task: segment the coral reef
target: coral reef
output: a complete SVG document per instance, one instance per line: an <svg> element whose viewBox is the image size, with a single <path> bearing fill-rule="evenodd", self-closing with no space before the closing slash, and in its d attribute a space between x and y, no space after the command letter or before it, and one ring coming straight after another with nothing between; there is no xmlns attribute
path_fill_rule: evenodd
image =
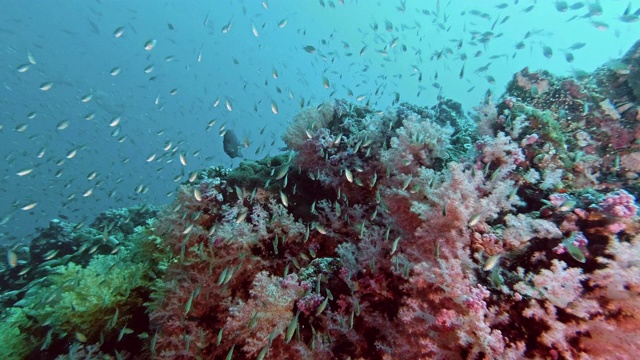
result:
<svg viewBox="0 0 640 360"><path fill-rule="evenodd" d="M59 263L51 265L46 277L32 281L3 312L3 335L17 358L33 353L35 347L72 358L81 354L107 354L122 358L195 359L497 359L546 358L552 359L633 358L640 350L640 229L637 216L640 124L637 119L638 42L619 62L607 64L590 75L565 78L525 69L516 74L501 99L485 98L470 121L456 102L444 98L432 108L403 104L382 112L334 99L298 114L284 136L289 153L257 162L244 161L237 169L210 168L200 171L179 187L174 200L154 220L134 231L119 218L99 221L104 243L111 232L118 245L111 245L109 254L92 257L85 264ZM113 220L122 231L111 231Z"/></svg>
<svg viewBox="0 0 640 360"><path fill-rule="evenodd" d="M234 181L233 187L223 175L215 181L184 183L174 204L163 215L161 231L177 258L167 269L163 294L154 304L150 316L159 336L153 353L159 358L361 358L374 359L425 358L434 359L596 358L613 351L621 358L631 358L640 348L637 326L640 320L638 251L640 244L636 202L639 124L631 115L635 107L615 108L621 99L635 102L632 80L638 75L634 64L625 71L600 69L587 77L561 78L545 72L533 73L525 69L514 76L507 93L494 104L489 98L477 109L471 125L453 101L445 99L431 109L407 104L379 113L338 99L300 112L284 137L293 154L273 166L263 183ZM625 90L604 85L627 83Z"/></svg>
<svg viewBox="0 0 640 360"><path fill-rule="evenodd" d="M146 304L155 288L154 284L167 266L169 253L159 237L154 234L154 219L146 219L146 225L137 227L127 235L128 231L115 231L124 223L111 227L121 241L111 244L96 229L70 225L56 220L35 239L41 246L54 248L56 253L40 263L23 260L19 266L32 271L16 273L17 267L3 270L3 278L8 279L2 293L2 322L0 326L0 340L4 346L3 359L23 359L28 358L51 359L64 354L68 358L98 358L98 353L124 358L147 358L151 339ZM114 210L100 215L99 219L113 223L111 218L118 214L138 213L140 208ZM59 254L68 248L57 239L75 239L81 241L75 252L64 255ZM100 234L98 239L83 236L83 234ZM43 242L44 237L51 239L51 245ZM128 218L126 226L132 225Z"/></svg>

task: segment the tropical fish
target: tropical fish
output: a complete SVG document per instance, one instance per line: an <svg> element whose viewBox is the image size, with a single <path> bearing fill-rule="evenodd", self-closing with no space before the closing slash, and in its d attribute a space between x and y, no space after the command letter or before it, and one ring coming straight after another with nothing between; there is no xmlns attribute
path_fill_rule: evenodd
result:
<svg viewBox="0 0 640 360"><path fill-rule="evenodd" d="M241 142L239 140L235 134L232 130L228 130L224 132L223 141L223 148L225 153L231 158L242 157L241 151L240 150L242 146Z"/></svg>
<svg viewBox="0 0 640 360"><path fill-rule="evenodd" d="M23 64L19 66L18 65L17 70L18 72L23 73L27 71L30 68L31 64Z"/></svg>
<svg viewBox="0 0 640 360"><path fill-rule="evenodd" d="M568 52L566 53L565 54L565 60L570 63L574 61L574 55L572 53Z"/></svg>
<svg viewBox="0 0 640 360"><path fill-rule="evenodd" d="M556 10L560 12L566 12L568 9L568 5L566 1L556 1L555 4Z"/></svg>
<svg viewBox="0 0 640 360"><path fill-rule="evenodd" d="M597 2L590 3L588 4L588 8L589 12L587 16L597 16L602 15L603 11L603 10L598 0Z"/></svg>
<svg viewBox="0 0 640 360"><path fill-rule="evenodd" d="M16 253L12 250L8 250L7 253L7 262L10 267L11 268L15 268L18 264L18 257Z"/></svg>
<svg viewBox="0 0 640 360"><path fill-rule="evenodd" d="M584 3L582 2L578 2L573 4L570 6L570 9L574 10L578 10L584 7Z"/></svg>
<svg viewBox="0 0 640 360"><path fill-rule="evenodd" d="M146 41L144 45L144 49L147 51L151 51L155 46L156 44L156 40L154 39L150 39Z"/></svg>
<svg viewBox="0 0 640 360"><path fill-rule="evenodd" d="M577 42L573 44L568 48L572 50L577 50L583 48L587 44L583 42Z"/></svg>
<svg viewBox="0 0 640 360"><path fill-rule="evenodd" d="M120 38L123 34L125 29L126 28L122 26L117 28L116 28L113 33L113 36L116 38Z"/></svg>

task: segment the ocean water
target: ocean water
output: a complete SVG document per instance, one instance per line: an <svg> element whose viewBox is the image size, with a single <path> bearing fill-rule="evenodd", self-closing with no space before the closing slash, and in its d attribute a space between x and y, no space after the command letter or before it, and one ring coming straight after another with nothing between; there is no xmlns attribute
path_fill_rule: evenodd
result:
<svg viewBox="0 0 640 360"><path fill-rule="evenodd" d="M248 147L242 149L245 158L254 159L277 153L282 144L281 134L303 103L313 106L330 97L347 98L383 110L396 99L431 106L440 95L460 101L468 112L483 99L488 89L498 98L512 74L526 66L568 76L575 70L590 71L610 59L618 57L636 40L637 24L620 21L628 1L601 1L602 15L588 16L587 1L581 9L558 12L553 1L327 1L101 1L6 2L0 15L0 160L0 243L28 242L36 229L59 217L74 222L90 222L96 214L109 208L145 203L161 205L170 201L175 186L193 170L211 165L233 166L241 160L229 158L222 150L221 126L233 130ZM156 41L152 50L145 50L146 41ZM49 91L39 89L46 82L54 83ZM544 46L552 48L552 56L544 57ZM568 63L564 53L571 52L575 60ZM568 50L573 44L585 43L581 49ZM33 169L28 175L18 176L18 172ZM184 154L186 165L182 165L178 154ZM312 53L305 51L306 45L316 48ZM80 100L85 96L93 96L87 103ZM599 30L598 21L609 26ZM525 48L515 49L521 40Z"/></svg>

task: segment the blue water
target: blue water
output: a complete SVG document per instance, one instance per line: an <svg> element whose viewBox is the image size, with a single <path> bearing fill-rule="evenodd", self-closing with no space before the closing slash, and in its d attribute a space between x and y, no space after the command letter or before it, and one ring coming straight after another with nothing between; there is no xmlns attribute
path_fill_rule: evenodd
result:
<svg viewBox="0 0 640 360"><path fill-rule="evenodd" d="M242 150L246 158L255 159L276 153L283 144L280 137L303 103L314 106L330 96L352 99L384 111L396 98L421 105L434 105L439 95L461 102L467 112L483 100L488 88L497 100L514 73L524 67L548 70L562 76L577 70L590 71L627 50L637 39L638 23L624 23L619 18L629 2L602 0L603 15L585 16L588 7L558 13L553 1L405 1L330 1L326 0L274 1L78 1L4 1L0 18L0 243L28 242L38 227L46 226L50 219L61 217L73 222L91 222L96 214L107 209L145 203L161 205L170 201L178 182L185 181L191 171L211 165L235 166L241 159L230 159L222 150L221 125L233 130L248 147ZM583 41L585 47L571 52L576 60L567 63L563 50ZM479 34L492 31L486 44L477 43ZM153 39L156 46L148 52L143 45ZM554 50L551 57L543 56L544 45ZM51 90L41 91L41 84L53 81ZM121 38L113 37L117 28L124 27ZM85 103L79 99L91 93L93 98ZM594 21L607 23L607 29L594 25ZM526 45L521 51L515 48L520 40ZM18 66L28 64L26 72L18 72ZM303 50L307 45L316 48L313 53ZM115 68L121 68L116 77L109 73ZM183 154L187 165L182 165L178 154ZM278 114L272 112L272 103L277 104ZM22 177L16 173L34 169ZM206 132L210 120L217 122ZM476 71L490 64L485 72ZM492 85L486 76L496 79ZM150 74L143 70L152 65Z"/></svg>

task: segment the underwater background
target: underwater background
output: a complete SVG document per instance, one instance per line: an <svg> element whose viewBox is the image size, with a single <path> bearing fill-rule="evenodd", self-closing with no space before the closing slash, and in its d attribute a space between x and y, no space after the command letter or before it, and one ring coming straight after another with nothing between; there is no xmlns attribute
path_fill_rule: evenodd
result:
<svg viewBox="0 0 640 360"><path fill-rule="evenodd" d="M332 1L268 2L266 10L260 1L201 2L54 1L6 3L1 29L2 128L0 206L2 243L24 241L52 218L63 216L74 222L88 222L104 209L146 203L161 205L170 201L178 176L212 164L230 166L237 164L222 151L220 125L233 129L241 141L247 136L250 147L241 151L246 158L256 159L277 153L282 144L280 137L302 102L313 106L330 97L343 98L384 109L396 99L423 105L434 105L439 95L457 100L468 112L481 101L488 89L499 96L513 73L527 66L565 76L576 70L591 71L607 61L621 56L634 42L637 24L619 21L627 1L604 1L601 15L586 17L588 6L560 13L552 1L488 1L478 5L464 1L430 1L426 3L391 1ZM149 39L158 42L150 52L143 48ZM549 59L542 54L545 45L554 51ZM606 23L610 28L599 31L594 21ZM53 82L51 90L40 91L41 84ZM177 154L185 153L187 166L181 165ZM478 42L484 32L491 32L486 43ZM34 202L38 205L27 212L19 209ZM34 169L26 176L16 176L19 171ZM575 43L585 43L584 48L570 50ZM276 116L270 108L273 101L279 109ZM24 73L16 70L22 65L31 65ZM566 62L565 53L573 54L574 61ZM306 45L318 49L313 53L305 52ZM122 29L122 36L114 37L115 29ZM32 54L36 64L30 64L27 54ZM71 159L66 158L74 149L78 153ZM86 95L93 98L85 103L80 100ZM323 84L323 77L330 81L327 89ZM233 112L224 106L229 99ZM464 78L458 77L464 64ZM385 30L387 20L393 30ZM211 120L217 121L207 132ZM488 65L487 71L475 71ZM95 171L95 179L86 178ZM524 48L515 47L522 40Z"/></svg>
<svg viewBox="0 0 640 360"><path fill-rule="evenodd" d="M23 1L4 4L0 19L0 198L0 243L7 258L0 267L0 355L7 359L310 359L600 359L633 359L640 349L640 240L636 199L640 192L640 44L638 36L640 3L625 1L410 1L319 0L289 1L101 1Z"/></svg>

